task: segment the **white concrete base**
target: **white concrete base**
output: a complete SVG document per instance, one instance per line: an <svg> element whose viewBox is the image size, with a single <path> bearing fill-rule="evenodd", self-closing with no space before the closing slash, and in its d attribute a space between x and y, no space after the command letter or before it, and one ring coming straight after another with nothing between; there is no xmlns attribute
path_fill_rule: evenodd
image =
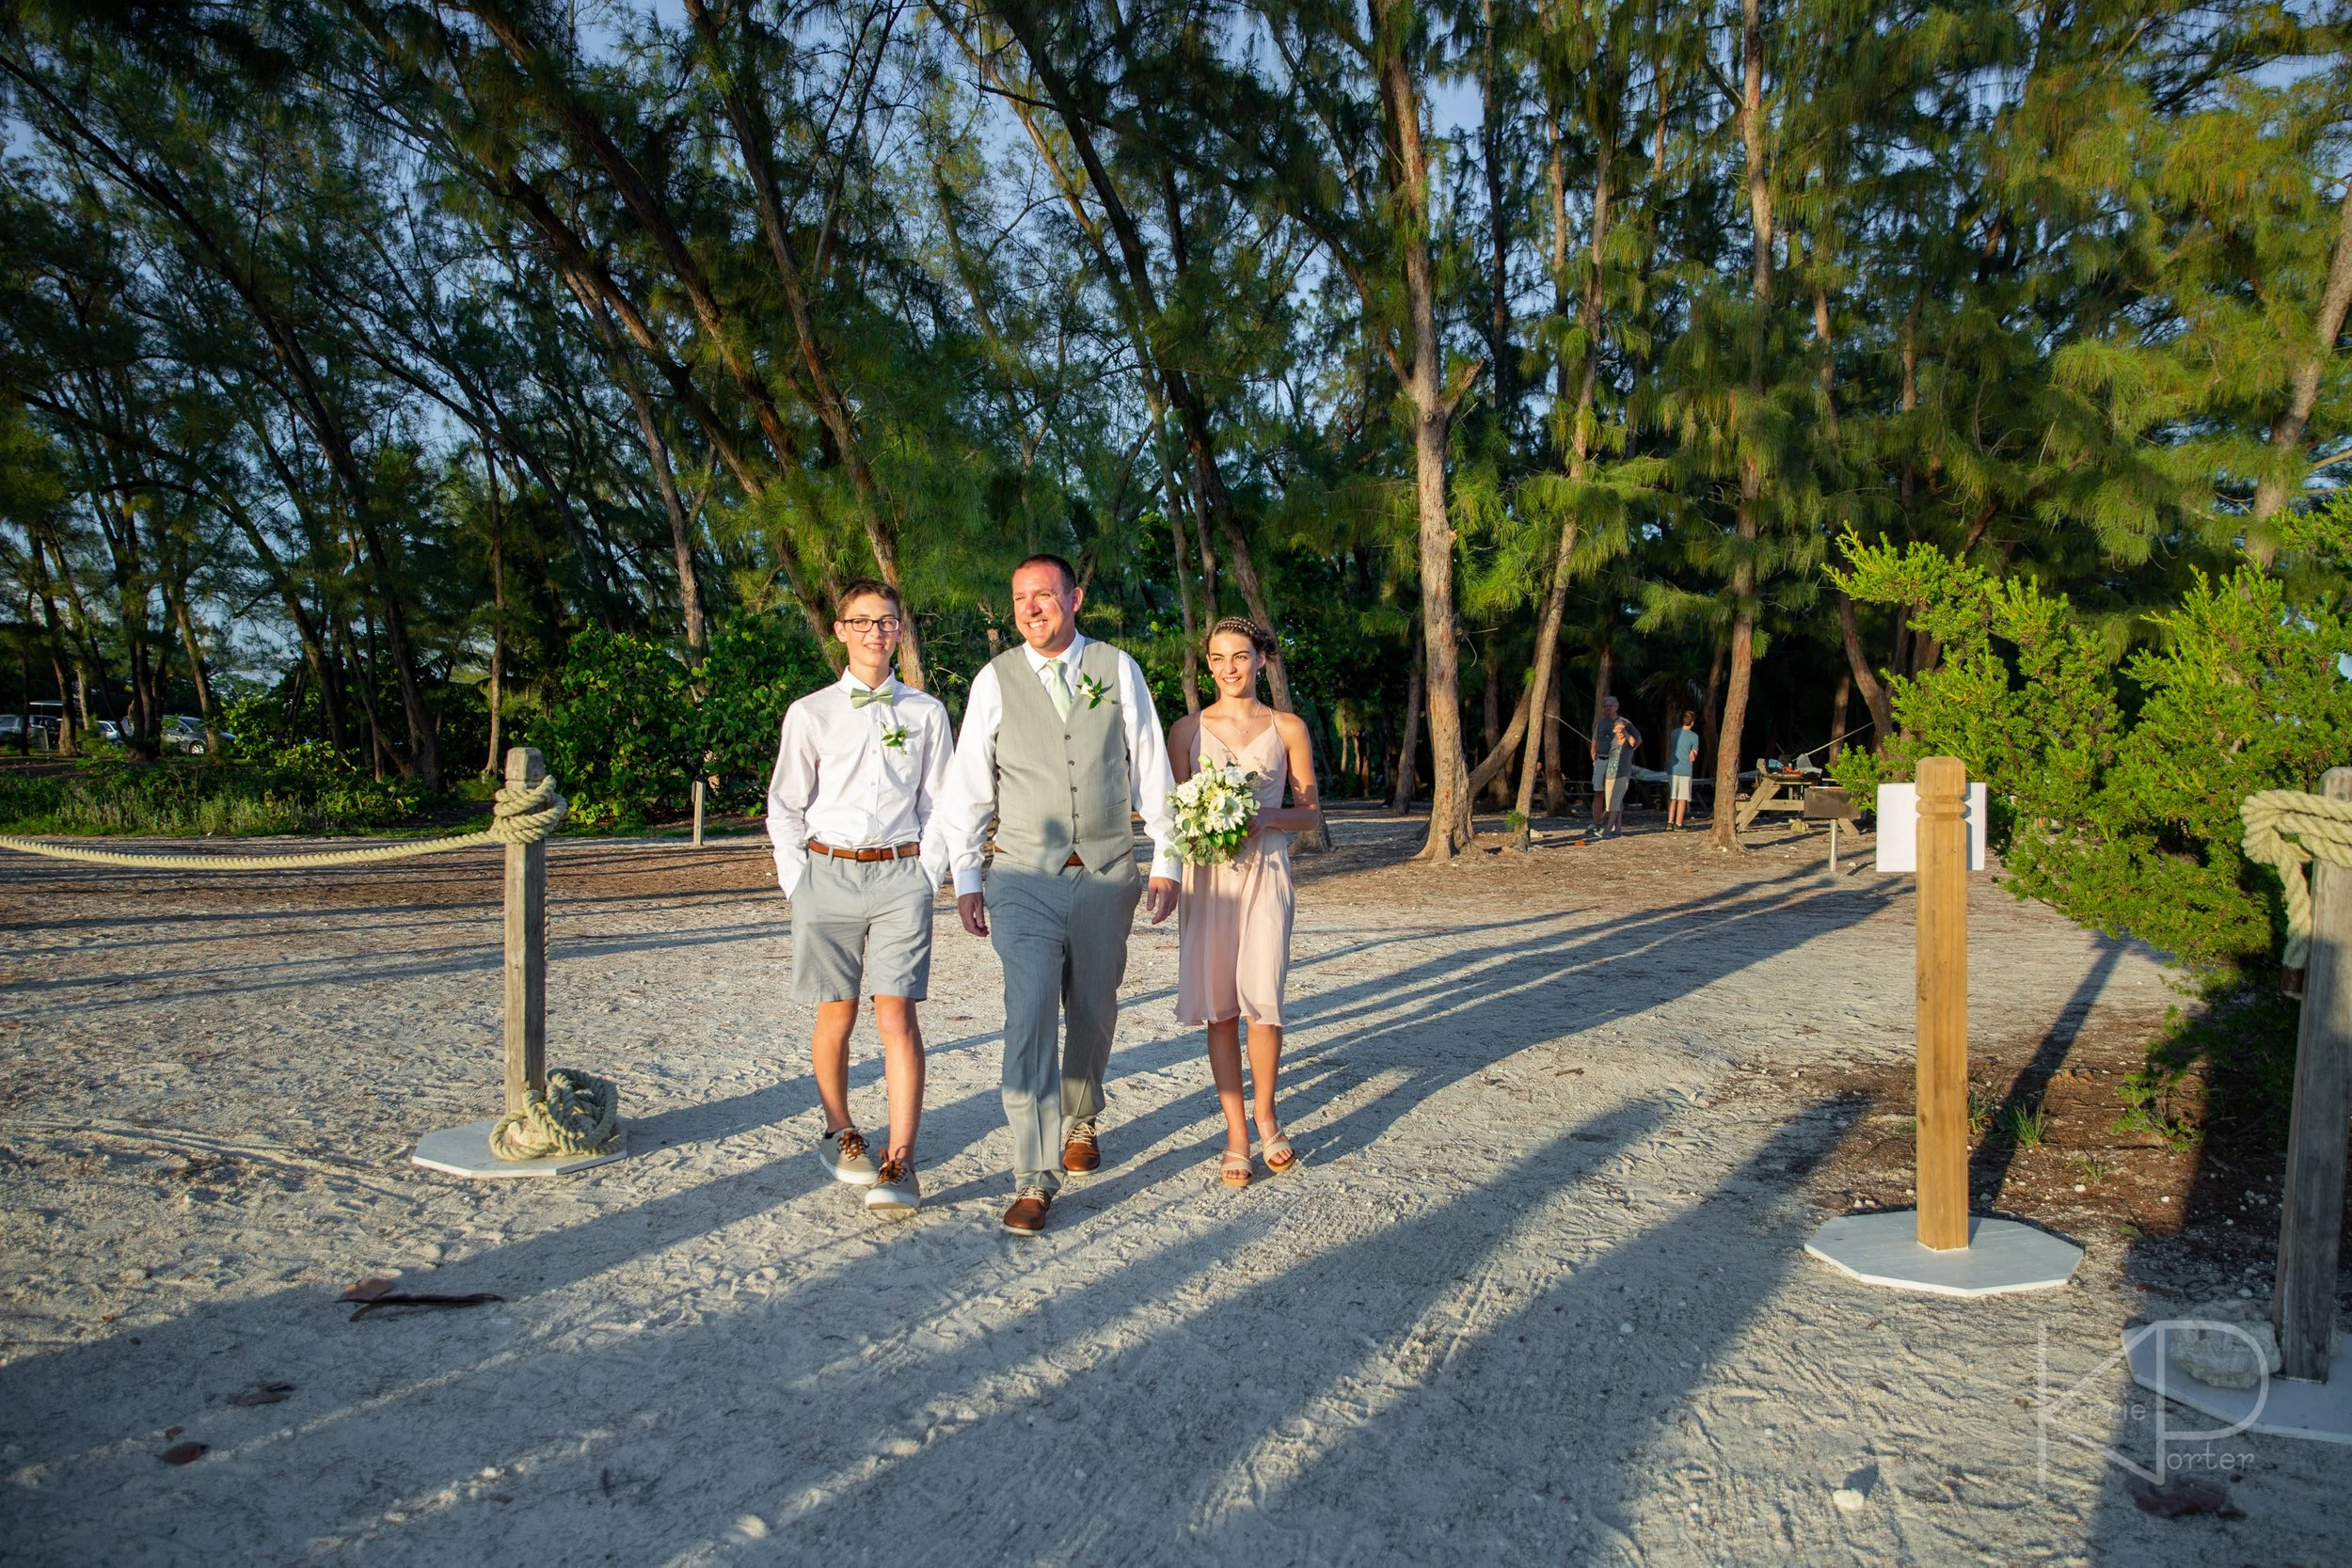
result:
<svg viewBox="0 0 2352 1568"><path fill-rule="evenodd" d="M1873 1285L1968 1298L2051 1288L2064 1285L2084 1255L2081 1247L2026 1225L2008 1220L1970 1216L1968 1247L1940 1252L1920 1246L1915 1240L1917 1219L1915 1210L1843 1215L1825 1224L1807 1243L1806 1251L1854 1278Z"/></svg>
<svg viewBox="0 0 2352 1568"><path fill-rule="evenodd" d="M2352 1445L2352 1341L2341 1333L2336 1334L2327 1382L2318 1383L2275 1375L2251 1389L2213 1387L2165 1365L2163 1324L2124 1330L2123 1348L2135 1382L2160 1396L2235 1427L2260 1433Z"/></svg>
<svg viewBox="0 0 2352 1568"><path fill-rule="evenodd" d="M627 1134L624 1127L612 1151L600 1154L564 1156L532 1161L510 1161L491 1154L488 1139L498 1118L493 1117L453 1128L443 1129L425 1134L412 1156L412 1164L429 1169L471 1179L506 1179L564 1176L622 1159L627 1155Z"/></svg>

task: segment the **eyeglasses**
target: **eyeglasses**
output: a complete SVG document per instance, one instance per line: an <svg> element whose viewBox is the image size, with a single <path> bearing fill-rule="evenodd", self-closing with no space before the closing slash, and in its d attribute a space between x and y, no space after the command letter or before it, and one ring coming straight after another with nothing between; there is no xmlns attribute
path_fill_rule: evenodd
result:
<svg viewBox="0 0 2352 1568"><path fill-rule="evenodd" d="M845 626L854 635L862 637L877 629L881 630L884 635L895 635L900 631L903 624L900 618L896 616L875 617L859 616L843 620L840 624Z"/></svg>

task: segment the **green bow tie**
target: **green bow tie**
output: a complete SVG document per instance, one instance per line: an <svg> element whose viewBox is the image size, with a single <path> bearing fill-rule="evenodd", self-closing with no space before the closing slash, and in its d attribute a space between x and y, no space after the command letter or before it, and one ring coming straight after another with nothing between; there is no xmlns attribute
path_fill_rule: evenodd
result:
<svg viewBox="0 0 2352 1568"><path fill-rule="evenodd" d="M868 689L862 688L852 688L850 693L853 710L878 704L887 706L895 706L895 691L893 688L886 686L879 689Z"/></svg>

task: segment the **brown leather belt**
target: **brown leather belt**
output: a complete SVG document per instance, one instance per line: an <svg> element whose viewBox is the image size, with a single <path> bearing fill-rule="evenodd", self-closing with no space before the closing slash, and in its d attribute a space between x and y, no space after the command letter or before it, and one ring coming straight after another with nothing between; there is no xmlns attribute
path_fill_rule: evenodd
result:
<svg viewBox="0 0 2352 1568"><path fill-rule="evenodd" d="M910 842L892 847L880 847L857 848L840 848L830 847L815 839L806 842L806 848L813 853L864 863L916 858L922 852L918 842Z"/></svg>

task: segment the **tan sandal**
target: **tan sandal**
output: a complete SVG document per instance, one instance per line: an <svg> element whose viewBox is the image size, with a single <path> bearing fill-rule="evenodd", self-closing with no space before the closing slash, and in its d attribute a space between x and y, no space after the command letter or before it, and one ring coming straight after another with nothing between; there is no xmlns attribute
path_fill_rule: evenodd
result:
<svg viewBox="0 0 2352 1568"><path fill-rule="evenodd" d="M1295 1169L1300 1162L1291 1142L1279 1130L1268 1134L1261 1130L1261 1142L1263 1157L1270 1175L1280 1175Z"/></svg>
<svg viewBox="0 0 2352 1568"><path fill-rule="evenodd" d="M1228 1151L1221 1157L1220 1179L1225 1185L1238 1189L1247 1187L1253 1180L1253 1170L1249 1156Z"/></svg>

